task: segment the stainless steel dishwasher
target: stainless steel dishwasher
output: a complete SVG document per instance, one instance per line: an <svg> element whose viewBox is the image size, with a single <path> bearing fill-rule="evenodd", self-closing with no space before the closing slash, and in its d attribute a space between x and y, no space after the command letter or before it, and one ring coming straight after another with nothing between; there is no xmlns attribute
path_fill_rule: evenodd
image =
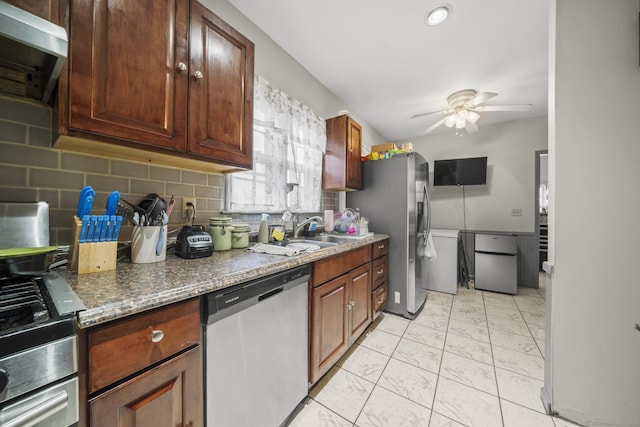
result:
<svg viewBox="0 0 640 427"><path fill-rule="evenodd" d="M308 282L310 275L310 265L293 269L206 295L204 306L203 321L205 325L205 357L206 411L207 425L219 427L276 427L282 425L308 393Z"/></svg>

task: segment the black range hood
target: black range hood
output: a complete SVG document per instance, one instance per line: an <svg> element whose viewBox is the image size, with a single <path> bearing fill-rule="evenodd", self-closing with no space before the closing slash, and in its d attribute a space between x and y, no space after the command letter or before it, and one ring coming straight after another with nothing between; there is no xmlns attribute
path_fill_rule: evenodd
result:
<svg viewBox="0 0 640 427"><path fill-rule="evenodd" d="M68 40L65 29L50 22L0 0L0 92L38 100L47 103L50 97L67 56Z"/></svg>

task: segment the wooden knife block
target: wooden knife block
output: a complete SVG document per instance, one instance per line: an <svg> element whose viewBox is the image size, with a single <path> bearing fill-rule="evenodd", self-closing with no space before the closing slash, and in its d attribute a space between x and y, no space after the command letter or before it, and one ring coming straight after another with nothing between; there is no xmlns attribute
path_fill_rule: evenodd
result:
<svg viewBox="0 0 640 427"><path fill-rule="evenodd" d="M72 237L72 244L70 249L69 262L69 269L73 271L77 271L78 274L82 274L114 270L116 269L117 253L117 241L79 243L79 239L82 222L77 216L74 216L74 223Z"/></svg>

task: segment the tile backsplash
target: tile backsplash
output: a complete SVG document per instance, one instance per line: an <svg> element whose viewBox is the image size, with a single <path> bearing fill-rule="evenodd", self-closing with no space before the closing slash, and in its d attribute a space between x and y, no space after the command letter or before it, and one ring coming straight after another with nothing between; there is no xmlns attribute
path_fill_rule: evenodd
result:
<svg viewBox="0 0 640 427"><path fill-rule="evenodd" d="M95 210L101 211L111 190L118 190L126 201L136 203L149 193L156 193L167 200L174 194L176 205L169 221L170 229L177 228L184 223L180 210L182 197L196 197L197 223L207 226L209 217L219 215L224 210L225 178L223 174L204 173L68 152L51 148L52 128L52 112L50 107L37 102L0 95L0 201L47 201L50 206L50 227L51 243L57 245L69 244L71 239L72 218L76 209L80 188L90 184L96 191ZM337 193L323 192L321 209L336 209L338 205ZM253 214L232 214L233 220L250 222L255 229L260 216ZM272 213L270 222L276 222L280 216Z"/></svg>

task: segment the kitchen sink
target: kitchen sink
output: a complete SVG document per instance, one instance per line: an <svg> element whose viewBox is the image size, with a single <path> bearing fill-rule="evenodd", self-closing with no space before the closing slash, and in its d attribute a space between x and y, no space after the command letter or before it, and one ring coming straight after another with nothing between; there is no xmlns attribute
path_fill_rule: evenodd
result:
<svg viewBox="0 0 640 427"><path fill-rule="evenodd" d="M327 235L323 234L315 237L309 238L309 240L314 242L329 243L335 244L346 243L350 241L348 238L338 237L340 236Z"/></svg>
<svg viewBox="0 0 640 427"><path fill-rule="evenodd" d="M318 248L313 247L309 245L319 246L319 248L323 248L335 246L339 244L339 242L330 241L316 240L316 238L310 238L306 239L290 239L288 242L287 247L298 247L307 249L307 251L318 250Z"/></svg>

